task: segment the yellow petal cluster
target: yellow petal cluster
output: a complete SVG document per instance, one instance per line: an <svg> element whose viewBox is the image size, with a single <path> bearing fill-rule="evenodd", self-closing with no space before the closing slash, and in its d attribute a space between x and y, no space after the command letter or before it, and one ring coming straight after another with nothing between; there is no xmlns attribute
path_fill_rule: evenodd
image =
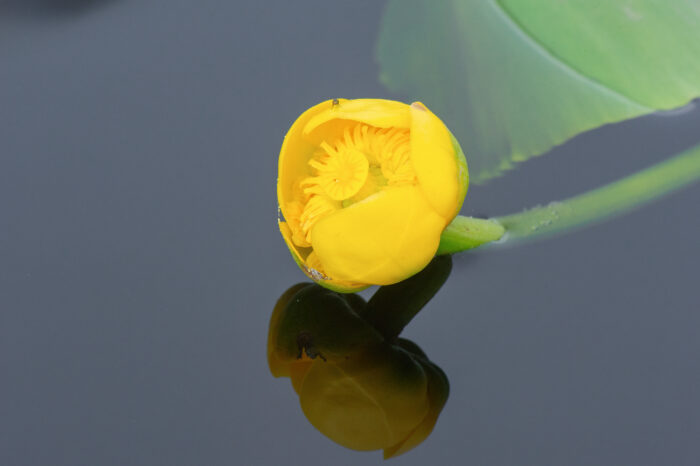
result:
<svg viewBox="0 0 700 466"><path fill-rule="evenodd" d="M294 123L285 137L280 153L277 192L281 215L280 230L295 260L306 274L320 284L336 291L355 291L370 285L385 285L398 282L422 270L436 253L442 232L458 213L467 190L468 178L466 163L459 145L444 124L421 103L406 104L382 99L336 99L323 102L304 112Z"/></svg>

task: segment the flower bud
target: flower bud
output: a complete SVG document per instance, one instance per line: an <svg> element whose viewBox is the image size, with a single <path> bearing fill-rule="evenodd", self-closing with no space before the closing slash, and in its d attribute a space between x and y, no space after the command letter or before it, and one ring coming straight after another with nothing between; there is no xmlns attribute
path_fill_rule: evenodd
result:
<svg viewBox="0 0 700 466"><path fill-rule="evenodd" d="M277 191L280 210L284 218L278 226L295 260L306 274L322 286L341 292L351 292L373 285L386 285L396 283L422 270L437 252L442 232L460 210L468 185L467 165L459 145L445 125L421 103L406 104L394 101L376 99L334 100L321 103L304 112L293 124L286 136L280 152Z"/></svg>

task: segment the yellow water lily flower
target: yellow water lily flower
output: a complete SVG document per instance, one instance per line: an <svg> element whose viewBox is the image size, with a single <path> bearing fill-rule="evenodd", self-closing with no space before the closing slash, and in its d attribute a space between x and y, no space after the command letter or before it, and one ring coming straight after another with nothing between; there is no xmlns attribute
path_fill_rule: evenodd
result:
<svg viewBox="0 0 700 466"><path fill-rule="evenodd" d="M285 137L280 153L277 191L280 210L284 220L279 222L280 230L295 260L308 276L321 285L340 292L356 291L370 285L385 285L399 282L423 269L436 254L442 232L459 212L468 187L467 165L459 144L439 118L419 102L409 105L395 101L376 99L336 99L323 102L304 112L294 123Z"/></svg>

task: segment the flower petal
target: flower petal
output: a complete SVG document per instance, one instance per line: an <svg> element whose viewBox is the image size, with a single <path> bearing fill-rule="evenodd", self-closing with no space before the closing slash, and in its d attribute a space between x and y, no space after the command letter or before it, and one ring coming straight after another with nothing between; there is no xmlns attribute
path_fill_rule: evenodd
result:
<svg viewBox="0 0 700 466"><path fill-rule="evenodd" d="M305 269L305 259L297 248L292 239L293 234L287 222L278 221L278 225L281 233L286 244L291 253L293 258L300 268ZM308 252L305 254L308 255Z"/></svg>
<svg viewBox="0 0 700 466"><path fill-rule="evenodd" d="M363 123L380 128L394 127L399 128L409 128L411 124L409 106L401 102L379 99L357 99L355 100L339 100L337 105L331 106L313 117L305 125L303 131L305 135L309 135L320 126L333 120L349 120Z"/></svg>
<svg viewBox="0 0 700 466"><path fill-rule="evenodd" d="M281 233L286 244L293 258L297 264L306 275L320 285L328 289L341 293L352 293L360 291L370 286L370 284L339 280L317 273L312 273L312 269L307 263L306 258L310 256L310 248L302 248L301 251L296 247L292 239L292 233L287 222L278 222Z"/></svg>
<svg viewBox="0 0 700 466"><path fill-rule="evenodd" d="M426 266L435 254L439 243L440 233L446 225L445 219L436 213L417 186L406 186L387 189L349 207L334 213L320 220L312 230L312 245L328 276L337 280L384 285L398 282L414 274Z"/></svg>
<svg viewBox="0 0 700 466"><path fill-rule="evenodd" d="M293 200L294 184L312 174L307 161L318 147L303 136L303 128L313 117L332 107L332 100L327 100L305 111L294 123L286 134L280 152L278 170L277 190L279 207L286 219L286 211L288 203Z"/></svg>
<svg viewBox="0 0 700 466"><path fill-rule="evenodd" d="M410 105L411 121L411 160L421 188L427 199L434 209L449 222L456 216L460 209L467 189L468 179L466 161L459 145L442 121L429 110L421 102L416 102Z"/></svg>

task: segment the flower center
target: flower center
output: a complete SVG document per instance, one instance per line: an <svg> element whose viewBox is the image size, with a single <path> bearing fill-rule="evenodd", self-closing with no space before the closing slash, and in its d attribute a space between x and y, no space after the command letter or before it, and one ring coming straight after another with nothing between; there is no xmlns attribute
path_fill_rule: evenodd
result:
<svg viewBox="0 0 700 466"><path fill-rule="evenodd" d="M348 199L357 193L365 182L369 171L369 163L365 155L354 147L339 147L334 149L324 142L321 147L326 151L319 159L313 159L308 163L318 172L316 177L308 178L301 183L311 186L304 191L314 194L326 195L333 200L340 201Z"/></svg>
<svg viewBox="0 0 700 466"><path fill-rule="evenodd" d="M332 142L325 141L320 144L320 149L309 162L315 175L299 180L298 197L287 206L288 216L288 223L293 233L293 242L300 247L310 247L311 231L317 221L329 214L363 200L381 190L416 183L416 178L410 159L410 130L395 128L377 128L362 124L358 124L351 128L346 127L343 136Z"/></svg>

